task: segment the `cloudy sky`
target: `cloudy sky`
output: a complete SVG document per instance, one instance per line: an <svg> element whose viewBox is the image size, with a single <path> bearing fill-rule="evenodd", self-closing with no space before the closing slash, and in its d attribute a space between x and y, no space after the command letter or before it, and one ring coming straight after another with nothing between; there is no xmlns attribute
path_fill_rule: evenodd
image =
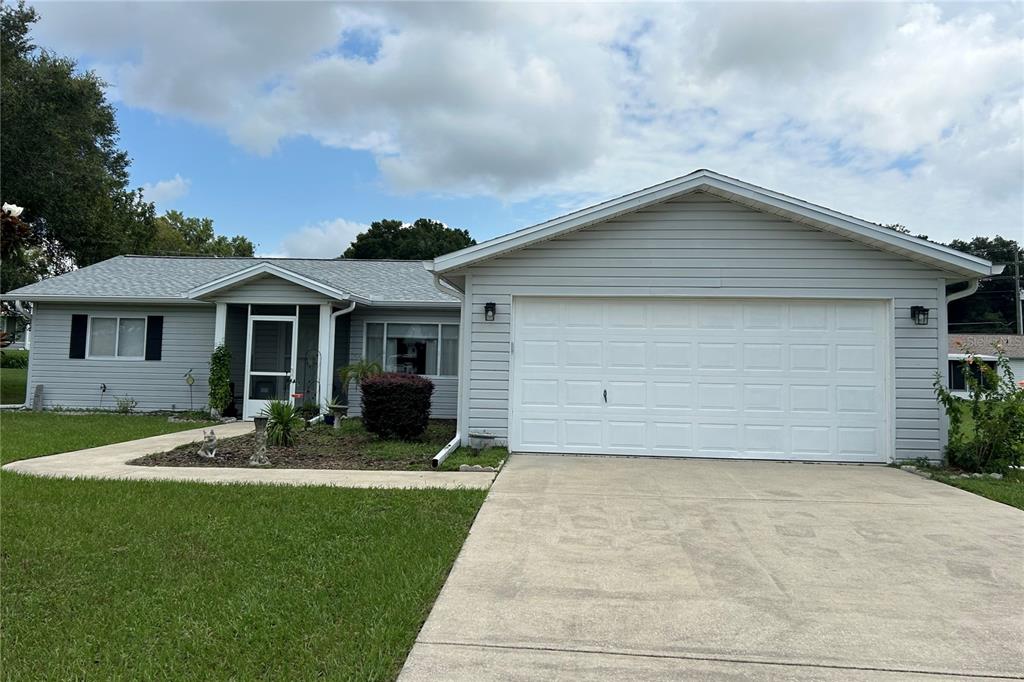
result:
<svg viewBox="0 0 1024 682"><path fill-rule="evenodd" d="M213 218L220 232L248 234L266 255L335 256L374 219L431 217L470 231L479 240L705 167L876 222L899 223L943 241L980 234L1024 238L1024 5L1018 4L547 4L111 3L38 3L37 44L74 57L106 78L121 124L122 144L134 158L133 179L159 207Z"/></svg>

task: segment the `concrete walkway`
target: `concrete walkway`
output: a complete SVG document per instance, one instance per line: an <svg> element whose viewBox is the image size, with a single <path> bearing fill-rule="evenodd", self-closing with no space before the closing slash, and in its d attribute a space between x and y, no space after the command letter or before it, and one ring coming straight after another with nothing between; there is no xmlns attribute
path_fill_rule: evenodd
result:
<svg viewBox="0 0 1024 682"><path fill-rule="evenodd" d="M404 666L401 681L571 680L871 680L1024 679L1024 512L893 468L748 462L513 455L495 482L446 583Z"/></svg>
<svg viewBox="0 0 1024 682"><path fill-rule="evenodd" d="M482 472L276 469L202 467L166 467L132 466L126 462L151 453L166 451L181 445L202 440L204 429L194 429L71 452L11 462L3 466L4 470L39 476L136 480L171 480L219 483L263 483L297 485L317 485L360 488L459 488L488 489L495 474ZM214 426L218 439L246 434L254 428L252 422L235 422Z"/></svg>

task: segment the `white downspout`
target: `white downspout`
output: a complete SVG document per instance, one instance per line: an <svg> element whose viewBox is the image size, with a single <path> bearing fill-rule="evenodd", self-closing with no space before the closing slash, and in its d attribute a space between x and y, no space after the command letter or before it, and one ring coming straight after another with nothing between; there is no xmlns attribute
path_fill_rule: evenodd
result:
<svg viewBox="0 0 1024 682"><path fill-rule="evenodd" d="M333 369L335 360L336 322L337 318L343 315L347 315L353 311L356 305L356 301L350 301L346 308L333 312L330 317L330 327L329 332L330 340L328 364L329 370L326 374L331 377L331 383L333 386ZM328 397L328 401L333 401L333 395ZM328 391L331 387L327 387Z"/></svg>

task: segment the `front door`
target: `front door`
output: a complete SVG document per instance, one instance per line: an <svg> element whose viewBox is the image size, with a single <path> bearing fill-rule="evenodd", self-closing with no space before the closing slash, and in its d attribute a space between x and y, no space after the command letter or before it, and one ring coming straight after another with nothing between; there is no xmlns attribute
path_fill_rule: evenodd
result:
<svg viewBox="0 0 1024 682"><path fill-rule="evenodd" d="M243 418L250 419L261 414L271 401L292 402L295 381L297 336L297 320L293 316L262 316L250 316L249 322Z"/></svg>

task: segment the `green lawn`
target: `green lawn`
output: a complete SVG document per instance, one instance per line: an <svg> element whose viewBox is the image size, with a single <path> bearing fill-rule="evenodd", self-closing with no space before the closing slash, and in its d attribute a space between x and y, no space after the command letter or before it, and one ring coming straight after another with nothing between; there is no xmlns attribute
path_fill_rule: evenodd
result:
<svg viewBox="0 0 1024 682"><path fill-rule="evenodd" d="M100 414L59 414L47 412L2 411L0 415L0 463L81 449L196 428L208 424L203 422L177 423L168 422L167 416L125 415L108 413Z"/></svg>
<svg viewBox="0 0 1024 682"><path fill-rule="evenodd" d="M1016 470L1005 475L1003 479L999 480L987 478L960 478L958 474L941 471L934 472L932 475L934 479L1002 503L1024 510L1024 471Z"/></svg>
<svg viewBox="0 0 1024 682"><path fill-rule="evenodd" d="M460 447L443 461L439 469L443 471L457 471L462 464L477 465L488 467L496 467L509 456L505 447L492 447L484 449L479 455L474 455L471 449L467 447Z"/></svg>
<svg viewBox="0 0 1024 682"><path fill-rule="evenodd" d="M0 368L0 404L5 405L12 405L24 403L26 399L27 369L11 368Z"/></svg>
<svg viewBox="0 0 1024 682"><path fill-rule="evenodd" d="M3 624L0 647L5 679L336 679L387 680L395 677L450 568L486 492L458 490L366 490L313 487L214 485L176 482L143 482L40 479L4 472L0 612Z"/></svg>

